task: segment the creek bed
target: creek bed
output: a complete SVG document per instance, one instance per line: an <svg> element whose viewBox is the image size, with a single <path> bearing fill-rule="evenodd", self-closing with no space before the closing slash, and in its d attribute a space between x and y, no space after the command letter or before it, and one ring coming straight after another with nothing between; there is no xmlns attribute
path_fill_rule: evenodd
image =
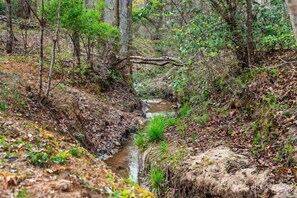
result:
<svg viewBox="0 0 297 198"><path fill-rule="evenodd" d="M138 175L139 171L139 152L136 146L134 145L132 136L130 138L124 146L123 149L113 156L105 161L108 166L118 175L125 178L131 178L135 183L139 183L139 179ZM176 113L174 107L174 103L162 100L156 99L154 100L147 100L143 101L145 105L143 110L146 115L146 117L149 121L153 116L159 115L174 116Z"/></svg>

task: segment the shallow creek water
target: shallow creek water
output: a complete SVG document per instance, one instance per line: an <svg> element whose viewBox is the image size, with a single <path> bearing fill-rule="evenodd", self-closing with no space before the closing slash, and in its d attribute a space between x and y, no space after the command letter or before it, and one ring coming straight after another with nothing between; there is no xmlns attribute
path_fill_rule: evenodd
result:
<svg viewBox="0 0 297 198"><path fill-rule="evenodd" d="M108 166L110 166L113 171L120 176L126 178L131 178L134 182L138 183L139 181L138 177L139 167L139 152L136 146L134 145L132 136L123 148L123 149L112 157L108 159L105 161ZM145 105L143 110L146 115L146 117L148 120L157 115L164 115L173 116L175 115L174 104L166 101L160 100L154 99L156 100L150 100L142 101L146 104Z"/></svg>

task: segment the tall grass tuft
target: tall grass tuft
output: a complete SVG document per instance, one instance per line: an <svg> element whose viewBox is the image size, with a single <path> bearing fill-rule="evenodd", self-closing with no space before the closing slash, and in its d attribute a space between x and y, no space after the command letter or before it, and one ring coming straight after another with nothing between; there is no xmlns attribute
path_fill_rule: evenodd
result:
<svg viewBox="0 0 297 198"><path fill-rule="evenodd" d="M191 112L191 108L189 104L190 103L184 103L182 107L180 108L179 113L180 117L184 117L188 116Z"/></svg>
<svg viewBox="0 0 297 198"><path fill-rule="evenodd" d="M153 117L151 121L149 123L146 130L150 141L152 142L156 142L161 140L163 138L164 130L167 125L167 121L166 117L162 115L158 115L158 116Z"/></svg>
<svg viewBox="0 0 297 198"><path fill-rule="evenodd" d="M149 173L149 179L150 179L153 190L154 193L158 194L160 193L160 189L162 184L163 183L165 178L165 174L163 170L159 168L152 168Z"/></svg>
<svg viewBox="0 0 297 198"><path fill-rule="evenodd" d="M148 140L148 138L146 134L144 133L139 133L135 135L134 138L134 142L137 147L141 150L144 150L146 147Z"/></svg>

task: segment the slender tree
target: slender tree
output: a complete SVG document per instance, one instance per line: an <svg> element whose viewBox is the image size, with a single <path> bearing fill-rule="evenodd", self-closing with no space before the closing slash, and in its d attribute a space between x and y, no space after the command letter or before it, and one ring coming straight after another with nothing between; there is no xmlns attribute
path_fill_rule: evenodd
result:
<svg viewBox="0 0 297 198"><path fill-rule="evenodd" d="M12 17L12 1L10 0L6 0L6 10L7 26L7 35L6 48L6 52L8 53L12 53L13 51L14 36L13 34Z"/></svg>
<svg viewBox="0 0 297 198"><path fill-rule="evenodd" d="M39 60L40 64L39 73L39 83L38 96L41 97L42 91L43 75L42 77L43 71L43 65L44 51L43 47L44 41L44 32L45 28L44 11L44 0L42 0L41 3L41 8L40 13L41 17L39 23L40 21L40 55Z"/></svg>
<svg viewBox="0 0 297 198"><path fill-rule="evenodd" d="M57 28L55 33L55 37L53 38L52 53L52 57L51 61L50 68L48 76L48 80L47 84L46 95L45 101L49 100L48 99L51 88L51 84L52 78L53 69L55 62L56 45L57 46L59 32L61 23L60 16L61 4L61 0L59 0L58 4L58 8L57 24L58 22Z"/></svg>
<svg viewBox="0 0 297 198"><path fill-rule="evenodd" d="M120 51L120 56L126 60L122 62L122 65L124 65L123 72L122 74L126 80L126 81L130 81L131 79L132 69L132 65L129 59L130 53L131 36L132 30L131 32L132 20L132 0L120 0L120 22L119 27L121 32L120 43L121 46Z"/></svg>
<svg viewBox="0 0 297 198"><path fill-rule="evenodd" d="M297 42L297 0L286 0L287 5L290 15L292 23L292 24L294 31L296 40Z"/></svg>

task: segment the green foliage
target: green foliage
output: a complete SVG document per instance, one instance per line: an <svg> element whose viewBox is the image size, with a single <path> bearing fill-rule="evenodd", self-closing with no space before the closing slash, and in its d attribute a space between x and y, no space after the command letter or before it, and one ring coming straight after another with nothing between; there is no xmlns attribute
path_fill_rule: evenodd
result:
<svg viewBox="0 0 297 198"><path fill-rule="evenodd" d="M148 140L148 138L146 134L147 133L139 133L135 135L134 138L134 142L137 147L141 150L144 150L146 148Z"/></svg>
<svg viewBox="0 0 297 198"><path fill-rule="evenodd" d="M90 40L98 39L101 41L106 41L106 40L119 37L120 33L118 29L106 23L102 22L102 14L103 10L102 8L102 4L98 4L95 8L85 8L83 0L63 0L61 3L61 26L67 29L70 33L78 32L85 36ZM48 21L53 24L57 24L57 16L58 0L50 0L46 5L45 11L45 15Z"/></svg>
<svg viewBox="0 0 297 198"><path fill-rule="evenodd" d="M191 112L191 107L190 109L189 103L184 103L182 107L181 107L179 111L179 115L180 117L184 117L188 116Z"/></svg>
<svg viewBox="0 0 297 198"><path fill-rule="evenodd" d="M287 144L282 147L284 148L279 148L277 149L278 155L276 159L279 162L283 162L286 166L291 167L294 165L293 161L293 157L295 150L294 146L290 144Z"/></svg>
<svg viewBox="0 0 297 198"><path fill-rule="evenodd" d="M203 114L203 115L196 118L195 117L195 122L198 123L205 124L209 119L209 117L207 113Z"/></svg>
<svg viewBox="0 0 297 198"><path fill-rule="evenodd" d="M164 171L160 168L152 168L149 172L149 179L150 179L153 190L154 193L159 194L160 192L161 186L163 183L165 179L165 175Z"/></svg>
<svg viewBox="0 0 297 198"><path fill-rule="evenodd" d="M5 112L6 110L6 104L4 102L0 102L0 112Z"/></svg>
<svg viewBox="0 0 297 198"><path fill-rule="evenodd" d="M68 152L74 157L75 157L79 158L83 156L84 155L83 151L81 147L77 148L71 147L70 151Z"/></svg>
<svg viewBox="0 0 297 198"><path fill-rule="evenodd" d="M168 146L167 142L163 141L160 143L160 149L162 153L167 153L168 151Z"/></svg>
<svg viewBox="0 0 297 198"><path fill-rule="evenodd" d="M256 146L261 144L262 138L261 132L257 132L253 137L252 139L253 145L257 145Z"/></svg>
<svg viewBox="0 0 297 198"><path fill-rule="evenodd" d="M132 11L132 18L134 22L138 21L144 18L146 18L154 13L159 10L167 4L161 2L158 0L149 0L145 6L140 9L136 8L135 7Z"/></svg>
<svg viewBox="0 0 297 198"><path fill-rule="evenodd" d="M49 163L51 158L50 157L47 153L37 151L35 152L30 152L25 155L30 159L32 164L36 166L43 167L44 167Z"/></svg>
<svg viewBox="0 0 297 198"><path fill-rule="evenodd" d="M162 115L158 116L156 116L152 118L152 119L149 123L146 129L147 135L148 136L150 141L153 142L160 141L163 137L164 130L167 125L166 117Z"/></svg>
<svg viewBox="0 0 297 198"><path fill-rule="evenodd" d="M271 49L292 49L296 47L296 43L287 11L285 5L282 1L272 1L270 6L260 5L255 4L254 9L255 15L259 16L254 24L254 36L256 39L255 45L256 43L257 48L262 49L270 50Z"/></svg>
<svg viewBox="0 0 297 198"><path fill-rule="evenodd" d="M59 164L63 164L66 163L67 159L69 155L66 151L61 151L61 152L55 155L53 155L51 156L51 160Z"/></svg>
<svg viewBox="0 0 297 198"><path fill-rule="evenodd" d="M66 90L65 84L61 83L58 84L58 89L62 90Z"/></svg>
<svg viewBox="0 0 297 198"><path fill-rule="evenodd" d="M26 189L22 189L17 195L16 198L30 198L33 197L29 194L31 193L28 193Z"/></svg>

